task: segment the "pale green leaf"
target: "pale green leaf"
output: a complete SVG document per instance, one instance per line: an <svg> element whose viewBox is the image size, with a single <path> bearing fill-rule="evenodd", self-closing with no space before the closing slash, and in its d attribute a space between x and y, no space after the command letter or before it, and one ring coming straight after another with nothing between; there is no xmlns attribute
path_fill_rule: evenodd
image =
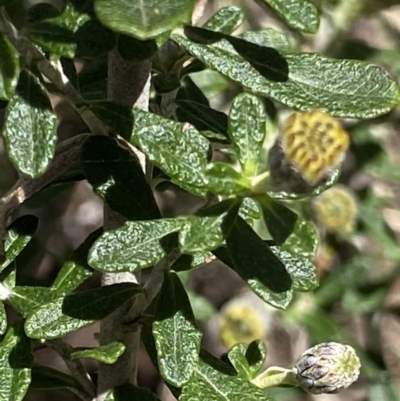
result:
<svg viewBox="0 0 400 401"><path fill-rule="evenodd" d="M229 116L229 135L233 143L236 154L244 172L249 176L253 176L257 169L261 149L266 133L266 116L263 104L258 98L250 94L244 93L239 95L234 99Z"/></svg>
<svg viewBox="0 0 400 401"><path fill-rule="evenodd" d="M157 351L159 369L162 376L169 383L175 386L180 387L189 380L198 361L202 333L196 328L188 297L185 289L176 273L165 274L163 285L156 306L155 319L152 330Z"/></svg>
<svg viewBox="0 0 400 401"><path fill-rule="evenodd" d="M166 235L179 231L183 224L183 220L173 219L164 219L162 220L142 221L128 222L118 229L104 233L93 245L89 254L89 265L95 269L106 272L135 271L151 266L156 263L165 256L166 252L161 241Z"/></svg>
<svg viewBox="0 0 400 401"><path fill-rule="evenodd" d="M315 5L311 2L307 0L262 0L266 3L271 6L286 23L291 27L302 32L309 33L316 33L319 25L319 20L318 11Z"/></svg>
<svg viewBox="0 0 400 401"><path fill-rule="evenodd" d="M99 361L106 364L112 364L116 362L120 356L124 353L125 349L125 345L119 342L115 341L108 344L93 348L75 348L73 352L71 352L71 359L84 358L91 358Z"/></svg>
<svg viewBox="0 0 400 401"><path fill-rule="evenodd" d="M13 95L18 82L18 78L20 70L19 57L18 53L8 40L4 34L0 34L0 55L1 53L0 62L0 99L9 100Z"/></svg>
<svg viewBox="0 0 400 401"><path fill-rule="evenodd" d="M171 177L172 182L193 193L204 196L207 191L205 187L205 173L209 143L196 129L189 125L180 123L158 116L154 114L135 109L135 125L132 139L143 151L150 160L167 174Z"/></svg>
<svg viewBox="0 0 400 401"><path fill-rule="evenodd" d="M16 93L9 102L7 109L6 123L3 133L10 159L16 168L21 172L35 178L43 174L48 167L54 155L57 140L56 127L57 120L52 108L46 91L38 78L31 73L25 72L21 74Z"/></svg>
<svg viewBox="0 0 400 401"><path fill-rule="evenodd" d="M135 37L142 40L154 38L173 29L189 23L194 5L194 0L95 0L94 5L95 11L97 16L102 23L114 31Z"/></svg>
<svg viewBox="0 0 400 401"><path fill-rule="evenodd" d="M209 30L221 32L227 34L231 34L242 24L244 17L242 10L238 7L234 6L230 6L228 7L224 7L220 9L211 17L207 21L202 27Z"/></svg>
<svg viewBox="0 0 400 401"><path fill-rule="evenodd" d="M26 395L31 379L31 366L33 357L31 353L29 341L25 337L22 329L10 328L0 344L0 401L22 401Z"/></svg>

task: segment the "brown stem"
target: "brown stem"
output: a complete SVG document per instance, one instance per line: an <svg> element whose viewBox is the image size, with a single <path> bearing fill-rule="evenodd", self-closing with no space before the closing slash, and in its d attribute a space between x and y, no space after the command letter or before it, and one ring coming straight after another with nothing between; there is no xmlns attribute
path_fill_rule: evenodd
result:
<svg viewBox="0 0 400 401"><path fill-rule="evenodd" d="M102 321L100 329L100 344L102 345L117 341L122 342L126 348L124 353L115 364L109 365L100 363L98 376L97 401L103 401L107 395L108 391L117 386L124 383L136 384L140 335L140 324L126 324L128 312L137 307L142 313L143 301L135 304L131 300ZM146 60L140 63L128 63L114 50L109 54L108 73L108 99L127 106L135 106L148 110L150 72L151 60ZM133 282L140 283L140 274L124 273L104 273L102 280L102 285L107 285L124 282ZM117 228L125 222L125 218L105 205L104 212L104 230ZM143 155L135 151L144 169L145 163Z"/></svg>

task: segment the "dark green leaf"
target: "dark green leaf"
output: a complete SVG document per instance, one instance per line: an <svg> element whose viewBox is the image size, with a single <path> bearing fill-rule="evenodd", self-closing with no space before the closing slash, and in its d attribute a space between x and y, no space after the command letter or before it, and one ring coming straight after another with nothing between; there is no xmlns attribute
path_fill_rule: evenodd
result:
<svg viewBox="0 0 400 401"><path fill-rule="evenodd" d="M71 359L84 358L91 358L99 361L106 364L112 364L116 362L120 356L124 353L125 349L125 345L116 341L111 343L101 346L93 348L76 348L71 354Z"/></svg>
<svg viewBox="0 0 400 401"><path fill-rule="evenodd" d="M155 40L140 40L124 35L118 35L118 50L120 54L125 60L133 62L138 62L143 61L152 57L157 51L157 45Z"/></svg>
<svg viewBox="0 0 400 401"><path fill-rule="evenodd" d="M251 188L251 182L242 174L238 172L229 164L222 162L215 162L207 166L206 174L207 186L208 190L213 193L223 195L227 195L240 194L250 190Z"/></svg>
<svg viewBox="0 0 400 401"><path fill-rule="evenodd" d="M8 6L18 1L19 0L0 0L0 6Z"/></svg>
<svg viewBox="0 0 400 401"><path fill-rule="evenodd" d="M7 317L5 307L3 303L4 302L0 302L0 335L3 335L5 332L7 328Z"/></svg>
<svg viewBox="0 0 400 401"><path fill-rule="evenodd" d="M0 55L1 53L0 62L0 99L8 100L12 98L13 95L18 82L18 78L20 70L19 59L19 54L11 44L4 34L0 34Z"/></svg>
<svg viewBox="0 0 400 401"><path fill-rule="evenodd" d="M154 38L173 29L189 23L194 5L194 0L155 0L151 1L133 0L95 0L94 4L96 15L103 24L113 30L142 40Z"/></svg>
<svg viewBox="0 0 400 401"><path fill-rule="evenodd" d="M155 314L155 318L152 331L154 336L158 359L158 364L162 377L169 383L175 386L180 387L189 380L198 361L202 334L196 327L194 323L194 318L186 291L176 273L168 273L164 275L164 282L157 301Z"/></svg>
<svg viewBox="0 0 400 401"><path fill-rule="evenodd" d="M228 357L230 361L235 368L238 373L249 380L251 380L255 378L264 364L267 352L265 345L261 340L255 340L248 345L240 343L233 346L228 353Z"/></svg>
<svg viewBox="0 0 400 401"><path fill-rule="evenodd" d="M117 386L107 394L105 401L130 401L134 400L147 401L160 401L160 399L153 393L147 388L141 388L128 383Z"/></svg>
<svg viewBox="0 0 400 401"><path fill-rule="evenodd" d="M120 306L133 297L141 293L141 287L136 284L130 283L122 283L105 286L100 288L58 298L47 304L43 305L34 311L27 319L25 325L25 331L30 338L44 339L58 338L91 324L98 320L102 320Z"/></svg>
<svg viewBox="0 0 400 401"><path fill-rule="evenodd" d="M51 4L47 3L37 3L29 7L27 15L27 23L29 24L43 20L60 16L60 12L57 7Z"/></svg>
<svg viewBox="0 0 400 401"><path fill-rule="evenodd" d="M271 236L277 245L282 245L292 232L298 219L298 215L285 206L275 201L266 194L257 194L253 196L259 203L262 210L264 221Z"/></svg>
<svg viewBox="0 0 400 401"><path fill-rule="evenodd" d="M170 176L172 181L183 188L195 194L205 196L206 192L204 181L204 177L207 160L207 155L209 146L209 142L191 126L160 117L154 114L145 112L139 109L134 109L135 121L134 134L132 139L143 151L150 160L167 174Z"/></svg>
<svg viewBox="0 0 400 401"><path fill-rule="evenodd" d="M195 43L178 34L174 34L173 38L187 50L201 61L213 69L239 83L254 93L269 97L282 103L292 108L303 110L322 109L338 117L349 117L364 118L373 117L386 113L400 103L400 93L396 84L382 68L373 65L351 60L335 60L316 54L304 54L288 53L284 56L288 66L289 75L282 74L282 70L276 70L275 74L281 75L281 79L270 80L261 75L258 70L242 57L233 48L226 45L222 47L219 43L211 44L203 44Z"/></svg>
<svg viewBox="0 0 400 401"><path fill-rule="evenodd" d="M149 267L161 260L166 255L165 244L160 241L168 235L179 231L182 226L184 221L179 219L163 219L161 220L128 222L118 229L104 233L94 244L91 249L89 256L89 265L98 270L106 272L137 271L143 268Z"/></svg>
<svg viewBox="0 0 400 401"><path fill-rule="evenodd" d="M7 231L4 244L5 250L5 257L4 261L0 265L0 271L3 271L17 256L25 247L28 244L36 230L38 223L37 217L28 215L21 218L17 220L11 225Z"/></svg>
<svg viewBox="0 0 400 401"><path fill-rule="evenodd" d="M63 295L67 294L74 290L82 283L93 274L93 269L87 264L87 259L90 247L92 246L94 242L102 233L102 229L99 229L94 232L74 251L69 260L64 263L51 287L57 297Z"/></svg>
<svg viewBox="0 0 400 401"><path fill-rule="evenodd" d="M107 54L115 45L115 38L113 32L104 26L99 21L91 18L86 12L81 12L75 7L71 6L67 6L64 12L60 15L34 21L28 24L28 37L35 43L39 45L45 50L54 54L71 58L75 57L88 58L92 58ZM38 6L31 8L37 8Z"/></svg>
<svg viewBox="0 0 400 401"><path fill-rule="evenodd" d="M256 173L262 147L266 133L266 116L263 104L258 98L250 94L244 93L239 95L235 98L230 111L229 118L229 134L234 146L235 152L245 174L251 177Z"/></svg>
<svg viewBox="0 0 400 401"><path fill-rule="evenodd" d="M228 119L225 113L213 109L208 106L189 100L177 99L175 103L179 106L176 112L180 121L186 121L194 125L198 130L203 131L209 130L223 134L226 138L228 131Z"/></svg>
<svg viewBox="0 0 400 401"><path fill-rule="evenodd" d="M238 7L234 6L230 6L228 7L224 7L220 9L210 18L207 21L202 27L208 30L220 32L226 34L231 34L242 24L244 17L242 10Z"/></svg>
<svg viewBox="0 0 400 401"><path fill-rule="evenodd" d="M202 352L202 358L199 363L195 368L192 376L188 383L183 387L182 394L179 401L194 401L199 399L199 393L202 399L206 400L221 401L236 401L242 399L249 401L274 401L266 395L265 391L253 385L246 379L240 376L236 376L230 371L228 366L223 366L221 362L210 355L206 356Z"/></svg>
<svg viewBox="0 0 400 401"><path fill-rule="evenodd" d="M81 165L88 180L94 188L96 193L103 198L110 207L123 215L130 220L146 220L160 217L160 213L156 204L152 190L148 184L140 164L135 156L128 150L119 145L117 141L109 137L101 136L93 136L86 141L83 148L81 156Z"/></svg>
<svg viewBox="0 0 400 401"><path fill-rule="evenodd" d="M40 389L66 389L74 392L80 387L77 381L73 377L62 372L58 370L51 368L47 366L33 365L31 373L32 373L32 380L29 388Z"/></svg>
<svg viewBox="0 0 400 401"><path fill-rule="evenodd" d="M31 379L31 374L32 356L30 348L30 343L26 338L23 332L22 328L11 327L7 332L0 345L0 399L5 401L7 400L20 401L24 398L29 386Z"/></svg>
<svg viewBox="0 0 400 401"><path fill-rule="evenodd" d="M319 19L317 7L308 0L264 0L264 2L271 6L286 23L291 27L302 32L309 33L316 33L319 26Z"/></svg>
<svg viewBox="0 0 400 401"><path fill-rule="evenodd" d="M232 260L232 267L246 282L258 281L274 292L279 293L289 290L291 287L291 279L283 264L275 255L269 247L254 231L244 220L238 217L227 238L226 241Z"/></svg>
<svg viewBox="0 0 400 401"><path fill-rule="evenodd" d="M35 178L41 175L48 167L53 157L55 150L57 138L56 127L57 120L55 115L52 110L49 98L46 91L37 77L30 73L23 71L20 75L16 93L9 102L7 111L6 124L3 133L10 159L16 168L21 172Z"/></svg>
<svg viewBox="0 0 400 401"><path fill-rule="evenodd" d="M133 116L132 109L128 107L109 101L103 101L99 101L91 102L90 106L90 110L94 112L110 129L113 133L118 134L124 138L129 140L132 134L133 126Z"/></svg>

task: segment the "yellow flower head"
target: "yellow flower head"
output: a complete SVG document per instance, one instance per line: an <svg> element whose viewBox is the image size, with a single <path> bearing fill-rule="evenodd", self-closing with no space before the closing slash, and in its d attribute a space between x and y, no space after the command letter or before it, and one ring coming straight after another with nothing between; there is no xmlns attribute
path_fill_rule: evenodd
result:
<svg viewBox="0 0 400 401"><path fill-rule="evenodd" d="M301 113L294 113L286 120L285 125L281 133L281 140L286 161L294 165L305 181L312 185L316 184L320 180L330 171L336 167L343 159L350 142L348 135L339 122L328 114L317 110Z"/></svg>
<svg viewBox="0 0 400 401"><path fill-rule="evenodd" d="M347 187L340 185L336 185L315 198L313 202L317 220L329 231L344 235L349 234L354 230L358 210L355 198L351 191Z"/></svg>

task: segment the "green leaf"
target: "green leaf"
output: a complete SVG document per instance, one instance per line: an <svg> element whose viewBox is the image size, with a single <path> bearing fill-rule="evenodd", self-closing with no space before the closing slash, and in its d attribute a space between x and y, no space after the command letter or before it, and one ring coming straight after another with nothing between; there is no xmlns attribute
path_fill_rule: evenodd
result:
<svg viewBox="0 0 400 401"><path fill-rule="evenodd" d="M270 234L277 245L282 245L292 232L298 219L298 215L285 206L275 201L266 194L257 194L253 196L259 203L262 210L264 221Z"/></svg>
<svg viewBox="0 0 400 401"><path fill-rule="evenodd" d="M240 27L244 19L244 15L242 11L239 7L233 6L225 7L220 9L211 17L207 21L202 27L209 30L221 32L227 34L232 34L236 29Z"/></svg>
<svg viewBox="0 0 400 401"><path fill-rule="evenodd" d="M65 335L93 323L97 320L103 319L127 301L136 295L141 293L141 287L136 284L130 283L121 283L106 286L92 290L82 292L61 297L41 306L29 315L25 323L25 331L29 337L39 339L50 339L63 337Z"/></svg>
<svg viewBox="0 0 400 401"><path fill-rule="evenodd" d="M231 257L234 270L244 279L248 282L255 280L259 281L272 291L278 293L286 291L291 288L291 279L283 264L275 255L269 247L254 231L244 220L238 217L227 238L226 243Z"/></svg>
<svg viewBox="0 0 400 401"><path fill-rule="evenodd" d="M118 386L112 389L107 395L105 401L130 401L134 400L147 401L160 401L160 399L153 393L147 388L141 388L129 383L127 383Z"/></svg>
<svg viewBox="0 0 400 401"><path fill-rule="evenodd" d="M257 220L261 218L262 214L259 204L254 199L247 197L245 198L244 198L241 206L239 212L240 217L242 217L248 224L252 225L253 220Z"/></svg>
<svg viewBox="0 0 400 401"><path fill-rule="evenodd" d="M0 6L8 6L20 0L0 0Z"/></svg>
<svg viewBox="0 0 400 401"><path fill-rule="evenodd" d="M114 34L97 20L93 19L86 13L82 13L72 6L67 6L62 14L55 17L43 19L27 24L27 36L36 44L40 46L45 50L56 55L63 56L70 58L79 57L87 57L91 58L100 56L106 54L115 46L115 41Z"/></svg>
<svg viewBox="0 0 400 401"><path fill-rule="evenodd" d="M102 23L114 31L128 35L142 40L154 38L164 33L189 23L192 13L194 5L194 0L154 0L150 1L136 0L95 0L94 7L97 16Z"/></svg>
<svg viewBox="0 0 400 401"><path fill-rule="evenodd" d="M7 326L7 316L4 304L2 303L4 302L0 302L0 335L2 335L6 332Z"/></svg>
<svg viewBox="0 0 400 401"><path fill-rule="evenodd" d="M230 361L238 373L249 380L251 380L255 378L264 364L267 352L265 344L260 340L256 340L247 345L242 343L236 344L230 349L228 353L228 357Z"/></svg>
<svg viewBox="0 0 400 401"><path fill-rule="evenodd" d="M305 33L315 33L318 31L319 23L319 17L317 7L307 0L264 0L265 3L272 7L283 20L292 28Z"/></svg>
<svg viewBox="0 0 400 401"><path fill-rule="evenodd" d="M292 289L284 292L278 293L271 290L265 283L265 277L266 272L262 270L253 274L252 270L253 266L251 265L243 265L240 270L235 267L231 253L231 252L228 248L223 246L213 251L213 252L223 263L232 268L243 278L255 294L257 294L262 300L276 308L286 309L292 299L293 293ZM264 242L267 248L268 244Z"/></svg>
<svg viewBox="0 0 400 401"><path fill-rule="evenodd" d="M23 400L28 389L31 379L31 368L33 357L30 348L30 343L24 334L21 328L12 327L7 332L0 345L0 401L19 401Z"/></svg>
<svg viewBox="0 0 400 401"><path fill-rule="evenodd" d="M48 167L53 157L55 150L57 138L56 127L57 120L52 108L46 91L37 77L29 72L23 71L20 76L16 92L8 104L6 122L3 133L6 144L8 154L15 167L21 172L35 178L43 174Z"/></svg>
<svg viewBox="0 0 400 401"><path fill-rule="evenodd" d="M216 248L221 245L224 239L224 234L221 226L227 213L225 213L218 216L190 216L185 219L185 223L180 231L179 238L180 249L182 253L189 254L205 253Z"/></svg>
<svg viewBox="0 0 400 401"><path fill-rule="evenodd" d="M194 372L190 380L183 388L181 397L178 399L181 401L194 401L199 399L199 393L202 399L206 400L221 401L236 401L242 399L249 401L274 401L266 395L265 391L253 385L246 379L240 376L236 376L225 364L225 366L218 360L210 355L206 355L203 351L199 364L195 367Z"/></svg>
<svg viewBox="0 0 400 401"><path fill-rule="evenodd" d="M292 289L296 291L310 291L318 287L319 282L317 270L313 262L318 246L319 241L317 232L313 224L298 217L292 233L287 239L284 244L279 247L271 246L271 250L275 253L284 264L292 279Z"/></svg>
<svg viewBox="0 0 400 401"><path fill-rule="evenodd" d="M37 217L28 215L20 218L13 223L8 229L5 238L4 246L5 248L5 257L4 261L0 265L0 271L3 271L18 255L22 251L32 238L36 230L38 223Z"/></svg>
<svg viewBox="0 0 400 401"><path fill-rule="evenodd" d="M200 103L183 99L177 99L176 102L177 106L178 104L177 115L180 121L186 121L195 126L198 130L203 131L209 130L220 133L225 137L227 137L228 118L225 113L220 112Z"/></svg>
<svg viewBox="0 0 400 401"><path fill-rule="evenodd" d="M215 307L207 298L200 295L192 291L187 291L191 307L196 320L203 320L205 321L211 319L217 312Z"/></svg>
<svg viewBox="0 0 400 401"><path fill-rule="evenodd" d="M38 389L66 389L74 393L75 393L80 386L78 382L71 376L60 371L46 366L37 365L33 365L31 373L32 375L32 380L29 388Z"/></svg>
<svg viewBox="0 0 400 401"><path fill-rule="evenodd" d="M124 353L125 349L125 345L119 342L115 341L114 342L101 346L93 348L76 348L71 354L71 359L86 358L91 358L106 364L112 364L116 362L120 356Z"/></svg>
<svg viewBox="0 0 400 401"><path fill-rule="evenodd" d="M20 312L23 317L25 317L32 313L35 310L45 304L49 303L57 297L57 294L48 287L32 286L15 286L11 295L9 299L11 304L15 308Z"/></svg>
<svg viewBox="0 0 400 401"><path fill-rule="evenodd" d="M164 275L164 282L157 301L155 315L155 319L152 331L154 336L158 359L158 363L161 375L167 382L177 387L181 387L189 380L198 361L202 334L196 327L194 323L194 318L186 291L177 275L173 273L169 273Z"/></svg>
<svg viewBox="0 0 400 401"><path fill-rule="evenodd" d="M112 138L100 135L89 138L84 144L81 155L81 165L85 175L97 194L102 197L107 204L114 210L120 213L130 220L147 220L160 217L160 213L156 204L153 193L148 183L138 160L130 151L120 146L116 140Z"/></svg>
<svg viewBox="0 0 400 401"><path fill-rule="evenodd" d="M88 238L74 251L69 260L64 263L51 287L57 297L71 292L75 289L88 278L92 276L93 270L87 262L87 258L90 248L96 239L98 239L102 232L102 229L99 229L88 236Z"/></svg>
<svg viewBox="0 0 400 401"><path fill-rule="evenodd" d="M275 80L265 78L257 69L242 57L227 42L222 47L220 43L211 44L202 44L191 41L179 34L173 34L173 38L189 52L208 66L242 85L248 90L256 94L269 97L286 105L291 108L302 110L318 109L326 111L334 116L339 117L371 118L386 113L399 104L400 100L400 93L397 85L381 67L358 61L333 59L317 54L286 53L285 58L287 65L287 70L270 71ZM221 36L216 39L221 41ZM212 43L216 41L214 37Z"/></svg>
<svg viewBox="0 0 400 401"><path fill-rule="evenodd" d="M234 199L228 199L205 209L201 209L195 216L190 216L184 219L184 224L181 229L179 236L180 252L196 255L197 254L203 255L221 245L234 221L237 215L241 202Z"/></svg>
<svg viewBox="0 0 400 401"><path fill-rule="evenodd" d="M256 172L263 143L266 133L266 116L262 102L256 97L250 94L244 93L239 95L234 99L229 116L229 134L234 146L235 152L245 174L251 177Z"/></svg>
<svg viewBox="0 0 400 401"><path fill-rule="evenodd" d="M148 221L128 222L118 229L105 233L95 242L90 251L88 260L90 266L97 270L105 272L137 271L143 268L149 267L156 263L166 255L165 244L161 242L164 237L175 232L179 231L183 224L183 220L175 219L163 219Z"/></svg>
<svg viewBox="0 0 400 401"><path fill-rule="evenodd" d="M195 129L190 125L178 123L174 121L157 116L154 114L145 112L139 109L134 109L135 121L134 134L132 139L143 151L150 160L162 170L171 177L172 182L195 194L205 196L207 191L204 182L205 169L207 164L207 155L209 146L209 142Z"/></svg>
<svg viewBox="0 0 400 401"><path fill-rule="evenodd" d="M251 183L248 179L238 172L229 164L222 162L215 162L208 165L206 171L206 185L210 192L221 195L227 195L240 194L250 190L251 188Z"/></svg>
<svg viewBox="0 0 400 401"><path fill-rule="evenodd" d="M19 55L15 48L11 44L5 35L0 34L0 52L1 56L0 61L0 99L7 100L11 99L13 95L18 82L18 77L20 72Z"/></svg>
<svg viewBox="0 0 400 401"><path fill-rule="evenodd" d="M107 125L114 134L118 134L124 138L129 140L132 134L133 126L133 113L131 108L119 104L114 102L108 101L100 100L92 102L89 107L91 111Z"/></svg>

